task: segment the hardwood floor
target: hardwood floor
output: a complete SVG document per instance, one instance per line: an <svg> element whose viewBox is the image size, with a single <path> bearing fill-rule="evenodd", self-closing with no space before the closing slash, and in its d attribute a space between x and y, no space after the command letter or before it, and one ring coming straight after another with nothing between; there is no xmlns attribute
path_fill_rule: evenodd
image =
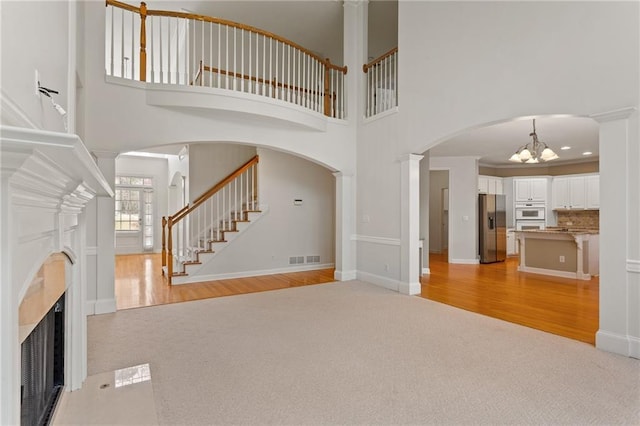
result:
<svg viewBox="0 0 640 426"><path fill-rule="evenodd" d="M483 265L465 265L447 264L446 255L433 255L429 256L431 274L422 277L422 297L474 312L581 341L594 344L599 322L599 281L597 277L588 281L560 278L517 272L517 258L510 258L505 262ZM169 286L160 269L161 260L159 254L116 256L116 272L115 289L118 309L134 308L293 287L333 282L333 269L223 280L194 284Z"/></svg>
<svg viewBox="0 0 640 426"><path fill-rule="evenodd" d="M430 256L430 274L422 277L422 297L464 309L595 345L595 337L599 324L599 278L595 277L588 281L553 277L517 271L518 258L508 258L506 262L481 265L469 265L447 264L446 255L431 255Z"/></svg>
<svg viewBox="0 0 640 426"><path fill-rule="evenodd" d="M161 259L160 254L137 254L133 255L116 255L115 278L115 291L118 310L188 301L209 298L264 291L293 287L334 282L333 269L270 275L247 278L230 279L193 284L168 286L166 278L161 274Z"/></svg>

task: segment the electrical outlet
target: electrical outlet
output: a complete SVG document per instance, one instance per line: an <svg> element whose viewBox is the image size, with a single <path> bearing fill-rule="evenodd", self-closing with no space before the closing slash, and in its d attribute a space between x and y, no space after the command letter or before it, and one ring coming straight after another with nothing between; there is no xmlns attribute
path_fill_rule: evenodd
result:
<svg viewBox="0 0 640 426"><path fill-rule="evenodd" d="M559 256L559 262L561 263L565 263L565 256Z"/></svg>

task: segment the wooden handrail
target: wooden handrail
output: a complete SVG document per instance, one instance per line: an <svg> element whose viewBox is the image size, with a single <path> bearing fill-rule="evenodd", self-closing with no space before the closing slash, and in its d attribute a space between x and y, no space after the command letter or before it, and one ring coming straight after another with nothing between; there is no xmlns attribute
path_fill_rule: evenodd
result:
<svg viewBox="0 0 640 426"><path fill-rule="evenodd" d="M368 63L364 65L363 66L363 72L367 73L369 69L376 65L383 60L392 55L398 52L398 47L394 48L375 59Z"/></svg>
<svg viewBox="0 0 640 426"><path fill-rule="evenodd" d="M347 66L342 67L332 64L329 59L323 59L320 56L296 43L273 33L251 26L224 19L197 14L171 11L155 10L147 10L145 6L146 16L159 16L189 19L213 23L216 24L225 25L239 29L256 33L283 43L301 51L329 67L343 72L347 74ZM133 6L114 0L106 0L106 6L110 5L137 13L141 13L141 8Z"/></svg>
<svg viewBox="0 0 640 426"><path fill-rule="evenodd" d="M171 226L176 224L192 211L220 190L230 182L243 173L251 166L259 162L259 156L257 155L240 167L196 199L191 206L189 205L182 209L175 215L170 217ZM172 235L170 231L168 235Z"/></svg>
<svg viewBox="0 0 640 426"><path fill-rule="evenodd" d="M140 13L140 8L135 6L130 5L125 3L114 0L106 0L106 5L104 6L112 6L127 10L136 13Z"/></svg>

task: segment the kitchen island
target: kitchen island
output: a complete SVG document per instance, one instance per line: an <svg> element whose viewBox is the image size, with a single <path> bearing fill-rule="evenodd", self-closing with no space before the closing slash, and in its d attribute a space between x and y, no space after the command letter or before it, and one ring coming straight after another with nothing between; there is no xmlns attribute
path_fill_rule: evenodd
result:
<svg viewBox="0 0 640 426"><path fill-rule="evenodd" d="M587 280L594 276L599 274L599 235L598 230L557 228L548 228L544 230L529 230L515 231L519 247L520 258L518 270L524 272L528 272L576 279Z"/></svg>

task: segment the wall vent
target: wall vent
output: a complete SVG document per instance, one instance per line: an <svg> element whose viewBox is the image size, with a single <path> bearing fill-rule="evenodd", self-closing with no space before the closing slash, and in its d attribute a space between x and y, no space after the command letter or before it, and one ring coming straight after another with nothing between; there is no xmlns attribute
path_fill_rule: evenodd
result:
<svg viewBox="0 0 640 426"><path fill-rule="evenodd" d="M300 264L304 264L304 256L293 256L289 258L289 264L291 265Z"/></svg>
<svg viewBox="0 0 640 426"><path fill-rule="evenodd" d="M316 255L312 256L307 256L307 263L320 263L320 256Z"/></svg>

